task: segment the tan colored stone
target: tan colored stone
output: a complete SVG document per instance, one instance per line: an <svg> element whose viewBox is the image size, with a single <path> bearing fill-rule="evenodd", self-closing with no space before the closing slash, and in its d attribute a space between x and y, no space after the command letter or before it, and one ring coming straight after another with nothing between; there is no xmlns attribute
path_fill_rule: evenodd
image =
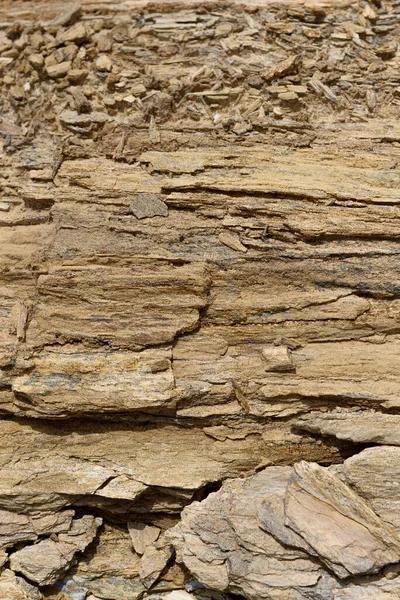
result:
<svg viewBox="0 0 400 600"><path fill-rule="evenodd" d="M49 77L53 79L56 79L64 77L67 75L71 68L71 61L66 61L58 63L51 65L46 65L46 71Z"/></svg>
<svg viewBox="0 0 400 600"><path fill-rule="evenodd" d="M85 69L71 69L67 75L68 80L75 84L79 84L84 82L84 81L88 75L88 71Z"/></svg>
<svg viewBox="0 0 400 600"><path fill-rule="evenodd" d="M38 69L42 67L44 63L44 59L42 54L34 53L36 54L33 54L29 55L28 59L29 61L32 65L33 66Z"/></svg>
<svg viewBox="0 0 400 600"><path fill-rule="evenodd" d="M219 241L226 246L234 250L241 252L247 252L247 248L241 243L238 237L229 232L223 232L219 234Z"/></svg>
<svg viewBox="0 0 400 600"><path fill-rule="evenodd" d="M128 522L128 528L129 534L131 538L133 547L136 553L140 555L143 555L146 549L146 547L156 541L159 536L160 532L160 528L147 525L141 522Z"/></svg>
<svg viewBox="0 0 400 600"><path fill-rule="evenodd" d="M101 53L105 52L109 52L111 50L113 41L112 34L110 31L102 31L100 32L94 36L94 38L97 44L98 51Z"/></svg>
<svg viewBox="0 0 400 600"><path fill-rule="evenodd" d="M106 54L102 54L96 59L95 64L97 69L101 71L111 71L112 67L112 63L110 59Z"/></svg>
<svg viewBox="0 0 400 600"><path fill-rule="evenodd" d="M298 100L298 96L296 92L292 91L284 91L286 92L279 93L278 96L279 99L285 101L289 102L293 101Z"/></svg>
<svg viewBox="0 0 400 600"><path fill-rule="evenodd" d="M171 366L171 351L167 349L148 349L141 352L96 351L88 353L86 349L82 347L80 352L76 346L68 347L64 346L61 352L56 349L42 352L30 367L30 374L17 377L12 381L12 388L16 399L11 412L26 414L38 417L50 416L64 418L77 413L82 414L100 411L104 414L111 412L123 412L136 410L151 411L157 408L161 411L171 409L175 403L174 379ZM25 404L28 398L31 406Z"/></svg>
<svg viewBox="0 0 400 600"><path fill-rule="evenodd" d="M392 534L399 524L397 435L399 328L398 243L400 239L398 149L400 130L397 113L396 8L389 2L373 10L348 0L298 0L231 0L216 9L211 0L166 0L156 6L148 0L83 0L81 4L17 0L0 3L1 174L0 229L0 549L0 564L19 553L38 553L35 578L61 576L58 591L45 589L44 595L115 600L162 599L172 591L220 600L229 592L254 600L330 600L398 595L397 556ZM107 521L102 536L65 563L55 552L75 510L81 519L101 514ZM135 540L142 559L133 550L126 522L139 522L160 531L157 540ZM194 571L178 565L163 544L163 533L179 522L178 557ZM315 468L316 478L290 466L302 459L330 467ZM0 576L0 596L21 595L22 578L3 587ZM382 445L354 455L360 443Z"/></svg>
<svg viewBox="0 0 400 600"><path fill-rule="evenodd" d="M392 570L388 570L388 578L358 578L356 584L347 581L349 574L364 574L377 571L385 564L398 563L399 541L397 531L375 513L364 499L343 482L345 470L340 466L326 469L312 463L301 462L293 467L270 467L250 478L225 482L220 490L200 503L194 503L184 509L180 523L166 534L177 550L177 556L202 584L226 592L240 593L252 598L298 598L372 598L371 593L396 593L398 585L390 583ZM349 475L357 472L357 466L372 467L368 453L378 449L369 449L364 459L361 453L352 467L353 458L349 460ZM316 572L318 565L325 565L345 580L340 583L326 571ZM386 489L379 480L380 494ZM373 492L368 494L368 500L373 499ZM334 474L335 470L340 474L340 478Z"/></svg>
<svg viewBox="0 0 400 600"><path fill-rule="evenodd" d="M42 595L38 589L30 584L21 577L16 576L11 570L5 569L0 576L0 597L5 600L42 600Z"/></svg>
<svg viewBox="0 0 400 600"><path fill-rule="evenodd" d="M57 541L50 539L41 541L33 546L27 546L11 555L10 560L11 569L26 576L29 580L34 581L40 585L50 585L55 583L72 564L75 554L84 550L94 539L98 528L103 520L88 515L72 522L69 532L59 534Z"/></svg>
<svg viewBox="0 0 400 600"><path fill-rule="evenodd" d="M57 513L49 513L41 512L35 515L20 514L16 512L12 512L5 510L0 510L0 515L1 519L0 526L0 548L4 549L12 547L17 544L22 542L35 541L41 536L56 533L66 533L69 529L74 515L74 511L68 510Z"/></svg>
<svg viewBox="0 0 400 600"><path fill-rule="evenodd" d="M136 506L141 511L148 509L149 495L144 495L143 485L151 489L153 510L176 513L190 500L197 489L211 482L248 472L262 462L266 454L266 444L262 437L263 431L253 427L227 433L223 436L211 437L199 427L183 428L164 424L159 427L155 424L138 428L110 423L97 424L95 432L90 422L78 429L65 422L60 429L57 425L45 427L45 431L36 431L35 426L4 420L0 422L3 445L0 473L0 508L28 514L55 511L72 504L102 508L108 506L117 513L131 514Z"/></svg>
<svg viewBox="0 0 400 600"><path fill-rule="evenodd" d="M272 347L263 348L262 355L266 363L265 369L266 371L279 372L294 371L295 367L291 359L291 356L286 346L272 346Z"/></svg>
<svg viewBox="0 0 400 600"><path fill-rule="evenodd" d="M203 265L199 264L193 268L155 264L151 267L139 264L135 268L123 267L103 267L100 271L85 267L61 268L39 278L38 289L40 298L27 335L28 343L41 344L52 343L61 337L66 341L79 340L103 341L109 343L111 347L137 349L171 342L177 334L194 329L199 322L199 311L206 303L207 274ZM93 305L82 303L89 292L99 298L100 302ZM52 329L47 325L51 319Z"/></svg>
<svg viewBox="0 0 400 600"><path fill-rule="evenodd" d="M58 583L58 587L71 598L82 593L93 594L95 598L109 598L117 600L131 600L142 595L146 590L139 576L139 569L140 557L131 550L132 542L124 526L106 524L100 532L96 544L91 546L90 551L85 553L75 568L69 571ZM164 572L161 579L154 584L149 594L158 594L164 597L169 591L184 586L183 574L175 564ZM156 565L147 564L151 571Z"/></svg>
<svg viewBox="0 0 400 600"><path fill-rule="evenodd" d="M334 580L328 576L324 576L322 568L314 561L310 560L304 552L283 547L275 539L260 528L257 515L270 482L270 470L267 469L251 478L226 482L218 493L212 494L201 503L194 503L184 509L181 522L167 534L176 548L178 557L198 580L208 587L222 591L245 595L252 598L271 598L275 600L288 597L297 590L311 597L326 586L330 586Z"/></svg>
<svg viewBox="0 0 400 600"><path fill-rule="evenodd" d="M365 410L352 411L348 411L340 409L332 412L312 412L308 415L303 416L297 421L296 425L302 429L315 433L319 433L323 435L335 436L339 439L348 440L358 443L373 443L400 446L400 438L399 429L400 417L395 414L388 414ZM389 389L393 396L392 403L396 402L394 386L393 391Z"/></svg>
<svg viewBox="0 0 400 600"><path fill-rule="evenodd" d="M132 201L130 207L132 212L136 218L140 219L158 216L168 217L168 208L162 198L155 194L149 193L139 193L134 201Z"/></svg>
<svg viewBox="0 0 400 600"><path fill-rule="evenodd" d="M139 566L139 576L143 584L147 589L151 588L160 577L162 573L166 568L173 555L173 548L162 540L157 540L159 541L147 545L141 558Z"/></svg>
<svg viewBox="0 0 400 600"><path fill-rule="evenodd" d="M337 478L325 469L314 463L302 462L295 466L285 494L285 524L292 529L308 543L319 558L340 578L377 572L387 564L398 562L400 558L400 539L393 528L388 527L386 523L376 515L364 501Z"/></svg>
<svg viewBox="0 0 400 600"><path fill-rule="evenodd" d="M400 448L389 446L368 448L345 461L339 473L346 483L365 499L379 516L387 522L397 528L400 524L400 518L399 467Z"/></svg>
<svg viewBox="0 0 400 600"><path fill-rule="evenodd" d="M73 42L79 44L83 42L87 39L87 33L85 25L81 22L78 22L73 25L64 31L60 31L60 33L57 37L58 41L65 43L69 43Z"/></svg>

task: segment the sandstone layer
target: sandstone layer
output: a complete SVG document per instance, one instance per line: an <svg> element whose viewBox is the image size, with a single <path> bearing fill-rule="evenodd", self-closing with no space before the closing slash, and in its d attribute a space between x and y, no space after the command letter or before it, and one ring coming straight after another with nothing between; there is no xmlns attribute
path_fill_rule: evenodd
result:
<svg viewBox="0 0 400 600"><path fill-rule="evenodd" d="M399 206L400 2L385 1L207 0L84 0L80 2L5 0L0 5L0 437L0 600L234 600L394 600L400 598L400 353Z"/></svg>

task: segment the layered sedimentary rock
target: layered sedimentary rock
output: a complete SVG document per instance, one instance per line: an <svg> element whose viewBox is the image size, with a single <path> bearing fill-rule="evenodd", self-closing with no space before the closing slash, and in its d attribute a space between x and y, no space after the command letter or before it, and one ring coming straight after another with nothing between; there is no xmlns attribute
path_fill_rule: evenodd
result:
<svg viewBox="0 0 400 600"><path fill-rule="evenodd" d="M291 0L208 1L86 0L75 3L6 1L0 5L0 437L0 598L7 600L137 600L150 597L171 600L220 600L236 593L250 600L393 600L400 596L399 485L399 236L399 2L326 0L313 4Z"/></svg>

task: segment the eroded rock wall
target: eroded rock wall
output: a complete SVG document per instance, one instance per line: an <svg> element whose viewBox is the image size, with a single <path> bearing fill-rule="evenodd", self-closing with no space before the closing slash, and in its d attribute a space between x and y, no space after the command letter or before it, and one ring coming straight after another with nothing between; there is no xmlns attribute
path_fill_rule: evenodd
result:
<svg viewBox="0 0 400 600"><path fill-rule="evenodd" d="M6 600L129 600L167 596L168 600L228 599L231 593L253 600L393 600L399 597L400 533L398 448L400 441L399 171L399 2L294 1L208 2L85 1L78 3L16 1L0 5L1 164L0 241L0 598Z"/></svg>

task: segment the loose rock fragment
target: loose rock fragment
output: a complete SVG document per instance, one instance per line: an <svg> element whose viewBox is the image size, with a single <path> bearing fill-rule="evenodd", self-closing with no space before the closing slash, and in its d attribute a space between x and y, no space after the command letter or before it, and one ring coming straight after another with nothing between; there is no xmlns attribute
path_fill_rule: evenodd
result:
<svg viewBox="0 0 400 600"><path fill-rule="evenodd" d="M284 21L277 21L270 23L267 25L267 29L274 32L281 34L285 34L290 35L295 32L296 28L296 26L292 23L288 23Z"/></svg>
<svg viewBox="0 0 400 600"><path fill-rule="evenodd" d="M173 554L173 548L162 540L159 540L158 542L147 545L140 561L139 568L139 576L144 586L148 589L158 580L161 574L166 567Z"/></svg>
<svg viewBox="0 0 400 600"><path fill-rule="evenodd" d="M372 111L375 109L377 102L376 94L374 90L369 89L368 88L366 97L367 101L367 105L370 111Z"/></svg>
<svg viewBox="0 0 400 600"><path fill-rule="evenodd" d="M53 79L56 79L61 78L67 75L71 68L71 62L69 61L66 61L51 65L46 66L46 71L49 77Z"/></svg>
<svg viewBox="0 0 400 600"><path fill-rule="evenodd" d="M152 193L142 192L137 194L136 198L130 203L130 208L135 217L139 219L149 218L157 216L168 217L168 205L162 200L162 196Z"/></svg>
<svg viewBox="0 0 400 600"><path fill-rule="evenodd" d="M72 83L76 84L80 84L84 82L84 81L88 75L88 71L85 69L71 69L67 75L67 79Z"/></svg>
<svg viewBox="0 0 400 600"><path fill-rule="evenodd" d="M11 570L5 569L0 576L0 597L3 600L42 600L42 594L37 588L27 582L24 578L16 576Z"/></svg>
<svg viewBox="0 0 400 600"><path fill-rule="evenodd" d="M291 467L270 467L247 479L225 482L219 492L212 494L201 503L193 503L184 510L181 522L166 534L177 550L177 555L202 584L223 591L244 594L250 598L289 598L296 592L305 598L336 598L335 593L347 587L346 581L340 584L337 578L329 575L329 570L345 580L350 576L378 572L383 566L399 562L400 540L395 528L374 512L368 503L349 486L352 472L357 474L357 461L352 466L352 458L349 463L348 480L342 467L330 468L323 468L316 464L303 462ZM373 499L374 494L366 486L364 496ZM387 488L380 479L381 493ZM361 452L359 463L362 469L363 460ZM362 595L362 584L357 590ZM317 565L326 565L326 571ZM368 456L364 466L368 469ZM358 485L354 479L352 485Z"/></svg>
<svg viewBox="0 0 400 600"><path fill-rule="evenodd" d="M295 367L288 349L286 346L272 346L263 349L262 354L266 364L265 369L266 371L277 372L282 372L295 371Z"/></svg>
<svg viewBox="0 0 400 600"><path fill-rule="evenodd" d="M31 515L22 514L5 510L0 510L0 548L5 549L10 548L21 542L36 541L39 536L48 535L55 533L66 533L70 528L74 515L74 511L69 510L53 513L48 512L46 513L42 512L37 515Z"/></svg>
<svg viewBox="0 0 400 600"><path fill-rule="evenodd" d="M234 250L245 253L247 252L247 248L241 243L239 237L227 231L219 234L218 238L221 243L225 245Z"/></svg>
<svg viewBox="0 0 400 600"><path fill-rule="evenodd" d="M146 92L146 87L142 84L138 83L130 87L130 91L132 95L136 97L138 96L139 97L143 96Z"/></svg>
<svg viewBox="0 0 400 600"><path fill-rule="evenodd" d="M96 598L107 600L130 600L140 597L146 591L138 576L140 559L132 550L131 540L125 527L105 523L98 536L94 545L82 555L75 568L69 570L65 576L57 582L56 587L69 598L74 599L89 598L91 594Z"/></svg>
<svg viewBox="0 0 400 600"><path fill-rule="evenodd" d="M101 32L95 36L96 44L97 42L98 51L101 53L108 52L111 50L113 41L112 33L109 31L103 31Z"/></svg>
<svg viewBox="0 0 400 600"><path fill-rule="evenodd" d="M307 94L307 87L302 85L286 85L287 89L289 92L293 92L299 95L303 95Z"/></svg>
<svg viewBox="0 0 400 600"><path fill-rule="evenodd" d="M33 54L29 55L28 59L29 61L35 68L40 69L44 64L44 59L42 54L34 53L36 54Z"/></svg>
<svg viewBox="0 0 400 600"><path fill-rule="evenodd" d="M64 110L59 116L61 122L67 125L85 127L90 126L92 123L97 124L103 124L111 120L109 116L105 113L94 111L88 113L84 113L80 114L75 111L69 110Z"/></svg>
<svg viewBox="0 0 400 600"><path fill-rule="evenodd" d="M160 532L160 528L147 525L141 522L128 522L128 529L132 542L133 548L138 554L143 555L147 547L157 540L159 536Z"/></svg>
<svg viewBox="0 0 400 600"><path fill-rule="evenodd" d="M57 541L51 539L43 540L32 546L27 546L11 555L10 562L11 569L22 574L30 580L42 585L53 585L73 563L74 557L77 552L82 552L92 541L95 537L98 529L102 523L102 519L87 515L73 522L69 531L59 535Z"/></svg>
<svg viewBox="0 0 400 600"><path fill-rule="evenodd" d="M79 22L62 32L57 36L57 40L64 43L69 43L73 42L79 44L83 42L87 39L87 33L85 25L81 22Z"/></svg>
<svg viewBox="0 0 400 600"><path fill-rule="evenodd" d="M156 144L160 142L161 140L161 135L157 127L156 122L153 115L152 114L150 118L149 129L149 137L150 141L152 144Z"/></svg>
<svg viewBox="0 0 400 600"><path fill-rule="evenodd" d="M297 71L301 61L300 55L294 55L280 62L273 67L261 73L261 75L264 79L268 81L275 77L280 77Z"/></svg>
<svg viewBox="0 0 400 600"><path fill-rule="evenodd" d="M103 497L108 498L125 499L133 502L136 499L147 489L146 485L132 478L125 475L121 475L114 478L105 486L98 490L98 494Z"/></svg>
<svg viewBox="0 0 400 600"><path fill-rule="evenodd" d="M102 54L97 58L95 62L96 68L100 70L101 71L111 71L112 67L112 63L110 59L106 54Z"/></svg>
<svg viewBox="0 0 400 600"><path fill-rule="evenodd" d="M311 593L318 594L319 586L325 585L323 569L315 561L309 560L304 552L283 546L259 526L258 513L273 478L279 474L280 468L270 468L250 478L226 482L218 492L211 495L201 503L193 503L183 511L181 522L167 534L177 551L177 559L182 561L195 577L206 586L221 591L244 595L249 598L261 598L277 600L291 596L296 590L311 597ZM334 582L328 575L327 582Z"/></svg>
<svg viewBox="0 0 400 600"><path fill-rule="evenodd" d="M87 99L79 88L73 88L70 90L74 100L75 107L78 113L87 113L91 111L91 104L88 99Z"/></svg>
<svg viewBox="0 0 400 600"><path fill-rule="evenodd" d="M298 95L294 92L292 91L288 91L278 94L278 98L281 100L291 102L289 101L294 101L298 99Z"/></svg>
<svg viewBox="0 0 400 600"><path fill-rule="evenodd" d="M309 82L311 87L318 93L319 93L323 94L326 98L332 102L337 103L338 99L336 95L328 86L315 77L313 77Z"/></svg>
<svg viewBox="0 0 400 600"><path fill-rule="evenodd" d="M400 448L391 446L380 446L367 449L358 454L347 459L339 470L339 474L350 487L365 499L377 514L387 522L398 529L400 525L400 491L399 487L400 475Z"/></svg>
<svg viewBox="0 0 400 600"><path fill-rule="evenodd" d="M197 597L183 590L175 590L166 595L166 599L169 600L195 600L196 598Z"/></svg>

